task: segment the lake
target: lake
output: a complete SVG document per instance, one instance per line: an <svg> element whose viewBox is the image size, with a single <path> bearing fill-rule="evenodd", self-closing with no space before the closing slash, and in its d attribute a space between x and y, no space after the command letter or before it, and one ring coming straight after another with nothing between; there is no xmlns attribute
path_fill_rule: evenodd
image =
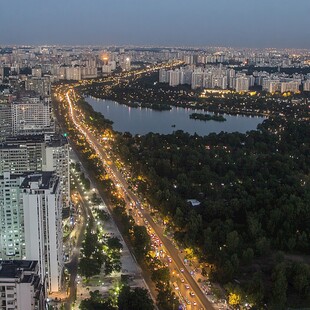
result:
<svg viewBox="0 0 310 310"><path fill-rule="evenodd" d="M223 115L227 120L224 122L194 120L189 118L190 113L208 113L202 110L174 107L169 111L160 111L144 108L134 108L126 106L110 100L101 100L89 97L85 100L93 107L95 111L102 113L106 118L114 122L113 129L120 132L129 132L134 135L138 134L142 135L151 132L163 134L169 134L177 130L182 130L191 134L206 135L213 132L218 133L222 131L227 132L239 132L244 133L250 130L255 130L258 124L262 123L265 118L261 117L239 116Z"/></svg>

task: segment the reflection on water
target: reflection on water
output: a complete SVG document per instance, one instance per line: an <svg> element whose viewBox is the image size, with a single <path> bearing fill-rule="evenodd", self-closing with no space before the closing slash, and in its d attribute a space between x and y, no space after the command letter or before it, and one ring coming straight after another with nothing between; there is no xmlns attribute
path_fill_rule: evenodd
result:
<svg viewBox="0 0 310 310"><path fill-rule="evenodd" d="M145 134L149 132L168 134L178 130L182 130L191 134L206 135L212 132L218 133L222 131L229 132L234 132L236 131L244 133L250 130L255 130L258 124L262 122L266 118L260 117L238 116L223 115L227 120L226 122L206 121L194 120L189 118L190 113L207 113L201 110L174 107L169 111L156 111L151 109L139 108L132 108L125 105L121 105L116 102L108 100L100 100L93 98L86 98L87 102L92 105L95 111L100 112L107 118L114 122L113 129L120 132L129 132L133 134Z"/></svg>

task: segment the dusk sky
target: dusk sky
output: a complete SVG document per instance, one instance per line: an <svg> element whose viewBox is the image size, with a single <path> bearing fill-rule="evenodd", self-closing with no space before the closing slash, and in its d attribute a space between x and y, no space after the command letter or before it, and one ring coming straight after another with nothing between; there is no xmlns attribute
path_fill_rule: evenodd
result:
<svg viewBox="0 0 310 310"><path fill-rule="evenodd" d="M11 0L2 2L0 12L0 45L11 44L73 44L114 45L131 44L135 45L200 46L264 47L285 47L310 48L310 0L139 0L55 0L51 1L43 0Z"/></svg>

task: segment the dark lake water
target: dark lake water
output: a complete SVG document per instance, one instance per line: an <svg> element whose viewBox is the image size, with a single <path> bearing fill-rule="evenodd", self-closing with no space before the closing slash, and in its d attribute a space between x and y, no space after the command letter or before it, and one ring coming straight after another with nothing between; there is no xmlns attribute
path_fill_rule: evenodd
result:
<svg viewBox="0 0 310 310"><path fill-rule="evenodd" d="M235 132L235 131L243 133L250 130L255 130L258 124L262 123L265 118L263 117L236 116L224 115L224 117L228 120L224 122L192 120L188 117L192 113L208 113L201 110L179 108L174 107L169 111L156 111L151 109L141 108L133 108L108 100L100 100L89 97L85 99L93 107L95 111L100 112L108 119L112 120L114 122L113 129L120 132L129 132L132 134L140 134L142 135L151 132L164 134L168 134L178 130L182 130L191 134L206 135L213 132L218 133L222 131L227 132Z"/></svg>

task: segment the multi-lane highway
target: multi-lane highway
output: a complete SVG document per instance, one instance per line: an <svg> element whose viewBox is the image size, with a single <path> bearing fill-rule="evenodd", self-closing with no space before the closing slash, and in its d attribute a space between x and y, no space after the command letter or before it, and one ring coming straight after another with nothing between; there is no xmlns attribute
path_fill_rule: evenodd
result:
<svg viewBox="0 0 310 310"><path fill-rule="evenodd" d="M78 130L83 134L102 162L112 180L121 187L128 197L130 202L137 206L143 218L147 220L151 228L160 240L166 252L171 258L172 273L174 272L173 278L179 273L179 277L174 279L178 284L178 289L175 289L176 293L181 293L184 300L188 300L187 305L187 309L193 308L198 309L214 309L212 305L201 290L198 284L190 273L188 266L186 266L180 257L178 251L170 240L164 236L164 232L162 227L153 221L149 211L140 207L139 197L134 193L128 189L128 185L126 180L111 160L97 136L93 133L83 121L83 119L74 103L74 89L70 88L66 93L66 100L68 104L70 118ZM185 288L185 284L189 285L189 289ZM189 296L190 291L195 296ZM184 283L181 282L181 278L184 279ZM128 202L128 206L130 209L130 205Z"/></svg>

